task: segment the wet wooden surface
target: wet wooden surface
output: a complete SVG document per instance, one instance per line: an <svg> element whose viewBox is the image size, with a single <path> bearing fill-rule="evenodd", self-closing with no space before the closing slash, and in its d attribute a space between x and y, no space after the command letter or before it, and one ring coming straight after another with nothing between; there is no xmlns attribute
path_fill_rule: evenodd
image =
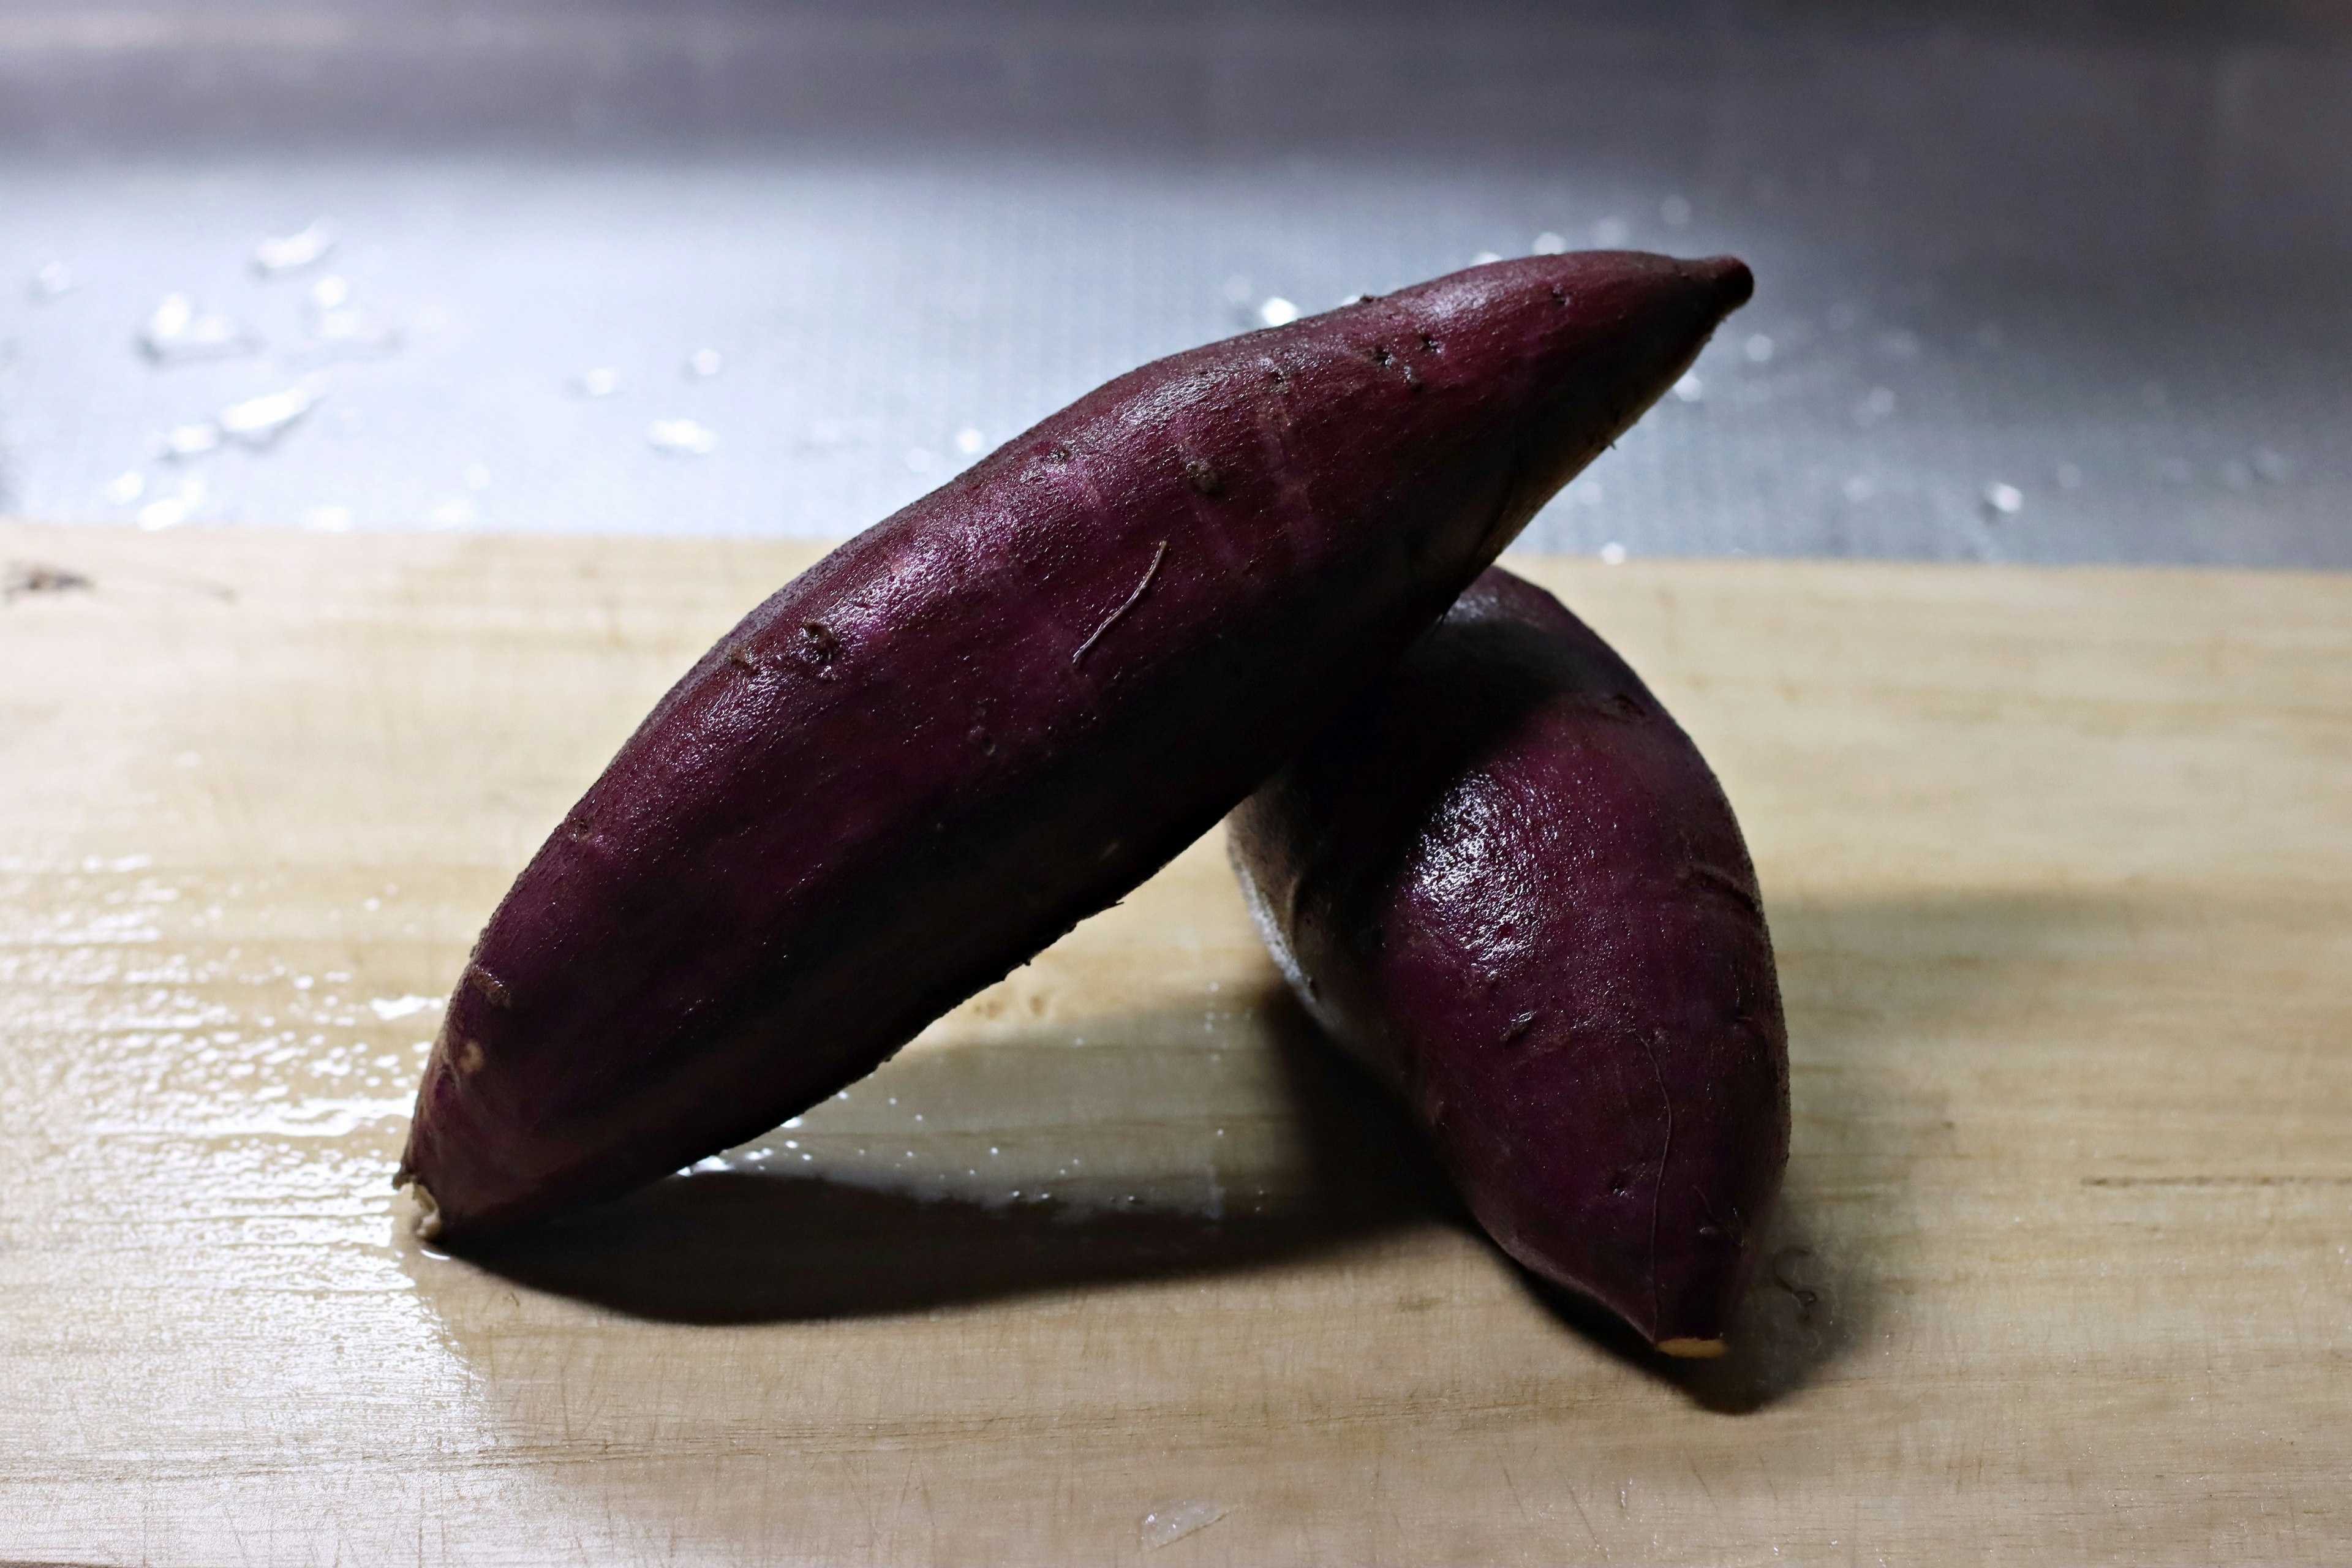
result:
<svg viewBox="0 0 2352 1568"><path fill-rule="evenodd" d="M1283 1003L1212 841L798 1125L497 1259L445 1258L404 1237L386 1180L437 1001L507 879L655 697L727 623L813 554L795 544L0 529L0 556L89 579L86 587L21 572L0 624L0 1559L136 1563L444 1563L2343 1561L2352 1540L2352 578L2311 575L1742 563L1530 564L1626 651L1715 759L1752 838L1781 953L1795 1067L1794 1163L1743 1352L1727 1363L1669 1371L1533 1292L1459 1217L1381 1110Z"/></svg>

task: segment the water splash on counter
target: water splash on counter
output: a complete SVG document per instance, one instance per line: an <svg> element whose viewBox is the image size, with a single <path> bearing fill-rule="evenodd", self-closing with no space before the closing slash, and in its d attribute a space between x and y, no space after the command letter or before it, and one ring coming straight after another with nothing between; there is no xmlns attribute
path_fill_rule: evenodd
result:
<svg viewBox="0 0 2352 1568"><path fill-rule="evenodd" d="M1139 1523L1139 1538L1144 1548L1156 1550L1201 1531L1224 1518L1231 1510L1226 1505L1208 1500L1188 1500L1163 1504L1146 1513Z"/></svg>

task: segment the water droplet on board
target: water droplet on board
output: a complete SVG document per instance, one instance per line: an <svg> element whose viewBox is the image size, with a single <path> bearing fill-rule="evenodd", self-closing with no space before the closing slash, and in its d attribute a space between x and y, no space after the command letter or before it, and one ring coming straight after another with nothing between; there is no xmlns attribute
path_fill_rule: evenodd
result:
<svg viewBox="0 0 2352 1568"><path fill-rule="evenodd" d="M1500 261L1502 258L1499 253L1490 250L1482 250L1472 257L1470 265L1482 266Z"/></svg>
<svg viewBox="0 0 2352 1568"><path fill-rule="evenodd" d="M904 455L904 463L909 471L919 473L927 472L933 465L933 454L927 449L918 447L908 449Z"/></svg>
<svg viewBox="0 0 2352 1568"><path fill-rule="evenodd" d="M700 380L712 378L719 374L724 367L723 358L716 349L705 347L695 351L687 357L683 366L684 374L690 379Z"/></svg>
<svg viewBox="0 0 2352 1568"><path fill-rule="evenodd" d="M1612 541L1602 544L1598 556L1605 565L1622 565L1627 558L1626 547L1621 542Z"/></svg>
<svg viewBox="0 0 2352 1568"><path fill-rule="evenodd" d="M2004 482L1995 481L1986 486L1983 494L1983 502L1989 513L2006 516L2014 515L2021 510L2024 502L2024 496L2018 488Z"/></svg>
<svg viewBox="0 0 2352 1568"><path fill-rule="evenodd" d="M255 269L265 277L280 275L312 266L324 259L335 247L336 238L323 219L314 219L301 230L283 237L266 237L256 244L252 258Z"/></svg>
<svg viewBox="0 0 2352 1568"><path fill-rule="evenodd" d="M1690 202L1679 195L1670 195L1662 201L1660 209L1661 218L1667 226L1676 228L1686 226L1692 219L1693 210Z"/></svg>
<svg viewBox="0 0 2352 1568"><path fill-rule="evenodd" d="M1531 248L1533 255L1556 255L1566 251L1567 242L1563 237L1554 231L1544 231L1536 237Z"/></svg>
<svg viewBox="0 0 2352 1568"><path fill-rule="evenodd" d="M2061 463L2057 468L2054 474L2055 481L2062 489L2072 491L2082 489L2084 481L2083 471L2076 465L2070 463Z"/></svg>
<svg viewBox="0 0 2352 1568"><path fill-rule="evenodd" d="M1146 1549L1158 1549L1217 1522L1231 1510L1224 1505L1206 1500L1190 1500L1160 1505L1144 1515L1139 1525L1139 1538Z"/></svg>
<svg viewBox="0 0 2352 1568"><path fill-rule="evenodd" d="M309 508L302 515L301 520L303 527L317 531L339 532L348 531L353 523L353 515L350 509L336 504Z"/></svg>
<svg viewBox="0 0 2352 1568"><path fill-rule="evenodd" d="M704 456L716 449L718 438L715 433L690 418L655 419L646 429L647 440L656 452L675 456Z"/></svg>
<svg viewBox="0 0 2352 1568"><path fill-rule="evenodd" d="M1704 395L1704 384L1700 376L1694 373L1687 373L1675 384L1672 391L1679 401L1688 404L1702 402Z"/></svg>
<svg viewBox="0 0 2352 1568"><path fill-rule="evenodd" d="M145 475L135 469L126 471L106 483L100 489L101 498L110 505L126 506L135 503L143 496L146 487Z"/></svg>
<svg viewBox="0 0 2352 1568"><path fill-rule="evenodd" d="M1602 248L1612 248L1623 245L1630 237L1630 226L1621 218L1610 216L1594 224L1593 234L1596 244Z"/></svg>
<svg viewBox="0 0 2352 1568"><path fill-rule="evenodd" d="M1760 332L1752 334L1746 339L1743 348L1746 358L1751 363L1759 364L1768 363L1772 359L1775 350L1774 341L1768 335Z"/></svg>
<svg viewBox="0 0 2352 1568"><path fill-rule="evenodd" d="M614 396L619 390L622 383L620 373L614 367L600 366L585 370L572 379L571 385L579 395L593 398Z"/></svg>
<svg viewBox="0 0 2352 1568"><path fill-rule="evenodd" d="M1268 328L1284 326L1297 320L1299 313L1297 307L1290 300L1279 296L1272 296L1260 302L1257 313L1261 323Z"/></svg>
<svg viewBox="0 0 2352 1568"><path fill-rule="evenodd" d="M953 437L954 446L959 453L967 457L977 456L984 449L986 443L982 432L975 427L967 426L958 431Z"/></svg>
<svg viewBox="0 0 2352 1568"><path fill-rule="evenodd" d="M258 345L224 312L199 309L189 295L175 292L165 296L142 325L136 340L142 353L157 363L172 363L236 356L252 352Z"/></svg>

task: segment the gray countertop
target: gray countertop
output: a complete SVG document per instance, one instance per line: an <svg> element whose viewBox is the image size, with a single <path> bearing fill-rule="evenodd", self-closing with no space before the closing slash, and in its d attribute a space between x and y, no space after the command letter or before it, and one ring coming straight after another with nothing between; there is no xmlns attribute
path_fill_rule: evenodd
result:
<svg viewBox="0 0 2352 1568"><path fill-rule="evenodd" d="M1601 245L1747 256L1760 289L1684 385L1539 518L1525 542L1550 550L2352 566L2352 12L2326 5L1947 6L1933 23L1872 5L1409 8L555 5L295 6L211 1L137 7L0 5L0 512L74 522L837 534L860 529L1088 386L1142 360L1255 324L1279 300L1308 311L1499 254ZM167 295L224 319L232 353L159 362L137 340ZM320 219L331 249L265 277L255 247Z"/></svg>

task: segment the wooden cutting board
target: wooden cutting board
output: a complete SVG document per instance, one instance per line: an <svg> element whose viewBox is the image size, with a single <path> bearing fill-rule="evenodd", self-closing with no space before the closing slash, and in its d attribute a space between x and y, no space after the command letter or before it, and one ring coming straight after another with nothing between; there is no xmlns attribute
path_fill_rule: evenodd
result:
<svg viewBox="0 0 2352 1568"><path fill-rule="evenodd" d="M0 530L0 555L89 578L16 592L0 619L0 1558L108 1563L1548 1563L2344 1562L2352 1532L2352 577L1818 564L1526 563L1626 651L1717 762L1759 860L1789 1003L1797 1123L1787 1198L1734 1360L1666 1368L1534 1293L1458 1216L1385 1116L1283 1001L1211 841L799 1124L482 1267L409 1240L385 1183L436 1005L505 883L652 700L719 629L814 554L794 543Z"/></svg>

